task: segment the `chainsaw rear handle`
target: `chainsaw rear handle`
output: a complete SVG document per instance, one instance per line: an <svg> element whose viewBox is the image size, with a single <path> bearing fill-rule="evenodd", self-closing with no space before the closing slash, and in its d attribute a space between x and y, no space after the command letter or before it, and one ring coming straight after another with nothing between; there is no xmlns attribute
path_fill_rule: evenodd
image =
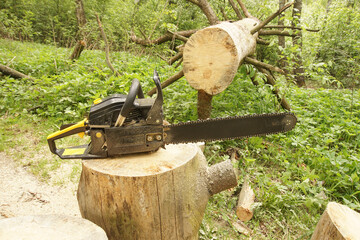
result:
<svg viewBox="0 0 360 240"><path fill-rule="evenodd" d="M49 135L47 138L48 144L51 152L55 154L59 155L59 151L56 147L55 140L79 133L83 133L86 131L87 123L87 119L85 118L84 120L79 122L64 129L58 131L54 133Z"/></svg>
<svg viewBox="0 0 360 240"><path fill-rule="evenodd" d="M144 96L140 83L138 79L133 79L132 82L129 92L123 105L116 122L115 125L116 126L121 126L124 122L125 120L128 116L131 111L134 107L134 102L136 98L137 95L139 99L140 98L144 98Z"/></svg>

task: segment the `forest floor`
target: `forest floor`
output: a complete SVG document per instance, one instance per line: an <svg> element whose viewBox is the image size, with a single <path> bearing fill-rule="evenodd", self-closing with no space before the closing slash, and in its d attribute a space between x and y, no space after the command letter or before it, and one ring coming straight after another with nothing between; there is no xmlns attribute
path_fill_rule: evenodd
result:
<svg viewBox="0 0 360 240"><path fill-rule="evenodd" d="M26 170L26 166L22 166L15 162L12 157L3 152L0 152L0 219L19 216L29 215L55 214L73 216L80 216L79 210L76 197L76 192L77 186L75 183L64 186L59 186L46 183L41 181L31 173Z"/></svg>

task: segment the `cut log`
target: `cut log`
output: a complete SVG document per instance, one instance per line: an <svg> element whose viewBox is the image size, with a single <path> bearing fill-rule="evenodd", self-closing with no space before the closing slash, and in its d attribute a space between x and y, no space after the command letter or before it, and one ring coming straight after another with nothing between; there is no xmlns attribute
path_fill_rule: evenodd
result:
<svg viewBox="0 0 360 240"><path fill-rule="evenodd" d="M327 207L320 219L318 223L312 236L311 240L360 240L360 214L356 212L348 207L334 202L329 202Z"/></svg>
<svg viewBox="0 0 360 240"><path fill-rule="evenodd" d="M147 153L128 155L118 158L102 160L84 160L78 191L78 201L82 216L102 227L106 232L110 240L115 239L198 239L198 233L209 197L218 192L237 185L236 177L230 161L209 167L203 154L196 144L179 144L177 145L167 145L165 149L160 149L153 153Z"/></svg>
<svg viewBox="0 0 360 240"><path fill-rule="evenodd" d="M255 195L250 185L249 184L247 179L245 179L240 193L239 196L238 205L237 203L236 213L238 217L241 221L248 221L253 217L252 204L253 204L255 199Z"/></svg>
<svg viewBox="0 0 360 240"><path fill-rule="evenodd" d="M60 215L38 215L36 216L23 216L4 219L0 220L0 239L6 240L5 239L40 240L49 240L47 239L56 240L104 240L108 239L103 229L89 221L83 218Z"/></svg>
<svg viewBox="0 0 360 240"><path fill-rule="evenodd" d="M197 90L202 90L211 95L215 95L226 89L233 79L241 62L248 56L254 53L256 45L257 33L253 35L249 32L258 24L257 20L247 18L233 23L225 22L198 31L190 37L185 46L183 56L183 68L185 77L191 86Z"/></svg>

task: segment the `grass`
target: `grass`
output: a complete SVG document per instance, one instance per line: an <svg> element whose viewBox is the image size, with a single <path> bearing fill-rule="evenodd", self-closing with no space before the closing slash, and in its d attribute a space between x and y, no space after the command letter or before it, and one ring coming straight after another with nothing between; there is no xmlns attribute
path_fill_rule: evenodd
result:
<svg viewBox="0 0 360 240"><path fill-rule="evenodd" d="M360 210L359 155L360 131L360 90L319 88L315 89L299 89L281 80L279 86L286 95L298 119L297 127L291 132L263 137L255 137L247 139L208 143L205 153L210 165L228 159L231 152L236 152L236 163L234 167L239 171L239 182L238 187L215 195L210 199L200 232L200 239L249 239L245 235L239 234L236 226L237 218L235 214L237 199L244 177L248 177L256 195L256 202L253 219L245 224L252 230L252 239L309 239L319 218L329 201L335 201L346 205L356 210ZM151 76L154 68L158 70L163 80L175 72L162 61L148 56L142 57L120 52L112 54L114 65L123 74L115 78L106 66L104 53L100 51L85 51L80 59L75 62L66 61L70 50L30 43L23 43L0 40L0 58L2 65L11 62L11 66L37 78L35 82L13 79L9 77L0 76L0 92L4 93L0 101L0 150L15 158L17 162L42 179L57 184L68 184L69 180L77 182L81 170L80 161L62 161L48 151L46 140L46 136L58 129L61 124L80 121L86 114L93 99L106 96L112 93L127 93L132 78L139 78L145 91L153 87ZM246 74L246 68L241 68L230 86L222 93L214 97L212 117L229 116L282 111L271 92L271 88L264 84L254 87ZM196 105L197 93L182 79L164 90L164 116L170 122L181 122L196 119ZM64 145L78 145L79 139L66 139ZM263 77L259 74L256 79L261 82Z"/></svg>

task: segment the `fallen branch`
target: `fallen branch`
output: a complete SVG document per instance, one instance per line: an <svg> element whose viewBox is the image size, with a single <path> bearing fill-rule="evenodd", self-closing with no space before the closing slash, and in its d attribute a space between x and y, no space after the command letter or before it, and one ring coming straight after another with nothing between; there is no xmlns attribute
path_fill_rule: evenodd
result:
<svg viewBox="0 0 360 240"><path fill-rule="evenodd" d="M265 28L279 28L281 29L286 28L290 29L303 30L302 28L298 27L290 26L274 25L269 25L262 27ZM310 32L318 32L321 30L317 29L305 29L307 28L303 29Z"/></svg>
<svg viewBox="0 0 360 240"><path fill-rule="evenodd" d="M267 41L263 39L259 38L256 39L257 44L268 45L269 45L271 44Z"/></svg>
<svg viewBox="0 0 360 240"><path fill-rule="evenodd" d="M229 21L229 19L226 14L223 8L221 6L220 10L225 20L225 21Z"/></svg>
<svg viewBox="0 0 360 240"><path fill-rule="evenodd" d="M138 38L134 33L132 33L130 38L131 40L132 41L138 44L145 46L149 46L161 44L168 41L172 41L173 39L173 34L178 35L184 37L189 37L198 30L186 30L188 31L183 31L172 33L174 34L169 33L169 32L162 36L156 39L152 40Z"/></svg>
<svg viewBox="0 0 360 240"><path fill-rule="evenodd" d="M168 64L171 65L177 61L178 60L182 58L183 54L183 52L180 52L178 53L168 61Z"/></svg>
<svg viewBox="0 0 360 240"><path fill-rule="evenodd" d="M298 34L296 33L291 33L287 31L277 30L260 30L259 33L259 35L274 35L287 36L291 37L298 36Z"/></svg>
<svg viewBox="0 0 360 240"><path fill-rule="evenodd" d="M186 43L188 40L189 39L185 37L176 33L174 33L168 30L168 33L172 34L174 38L175 37L177 39L178 39Z"/></svg>
<svg viewBox="0 0 360 240"><path fill-rule="evenodd" d="M258 67L260 66L255 66L258 70L264 74L267 80L267 84L274 86L272 90L272 91L276 96L281 105L284 109L289 110L291 109L290 105L285 98L280 96L280 92L278 88L276 86L276 81L271 72L268 70L264 68Z"/></svg>
<svg viewBox="0 0 360 240"><path fill-rule="evenodd" d="M237 1L241 8L244 14L247 18L253 18L253 17L249 12L246 7L242 2L241 0L237 0Z"/></svg>
<svg viewBox="0 0 360 240"><path fill-rule="evenodd" d="M181 71L172 76L162 83L161 84L162 89L163 89L176 81L184 76L184 73L182 69ZM152 96L156 91L156 87L152 89L147 93L148 96Z"/></svg>
<svg viewBox="0 0 360 240"><path fill-rule="evenodd" d="M1 71L4 75L8 75L15 78L23 78L28 79L33 81L36 79L33 79L33 78L18 71L7 66L0 64L0 73Z"/></svg>
<svg viewBox="0 0 360 240"><path fill-rule="evenodd" d="M183 59L182 57L175 67L175 69L179 67L183 61Z"/></svg>
<svg viewBox="0 0 360 240"><path fill-rule="evenodd" d="M269 70L272 71L278 72L282 74L285 74L285 72L281 69L275 66L273 66L269 64L262 62L261 62L254 58L248 57L246 57L245 60L245 62L252 64L252 65L261 67Z"/></svg>
<svg viewBox="0 0 360 240"><path fill-rule="evenodd" d="M292 2L285 5L277 11L271 15L262 22L256 26L256 27L251 30L251 34L255 34L257 32L267 24L280 14L291 6L292 6L294 2ZM237 0L239 1L241 0Z"/></svg>
<svg viewBox="0 0 360 240"><path fill-rule="evenodd" d="M242 20L243 18L240 12L240 11L233 0L228 0L230 4L237 16L239 20Z"/></svg>
<svg viewBox="0 0 360 240"><path fill-rule="evenodd" d="M102 27L102 25L99 17L96 13L95 16L96 16L99 28L101 34L105 44L106 61L107 64L114 74L118 76L119 74L115 69L111 63L110 59L109 48L107 38L105 33Z"/></svg>

